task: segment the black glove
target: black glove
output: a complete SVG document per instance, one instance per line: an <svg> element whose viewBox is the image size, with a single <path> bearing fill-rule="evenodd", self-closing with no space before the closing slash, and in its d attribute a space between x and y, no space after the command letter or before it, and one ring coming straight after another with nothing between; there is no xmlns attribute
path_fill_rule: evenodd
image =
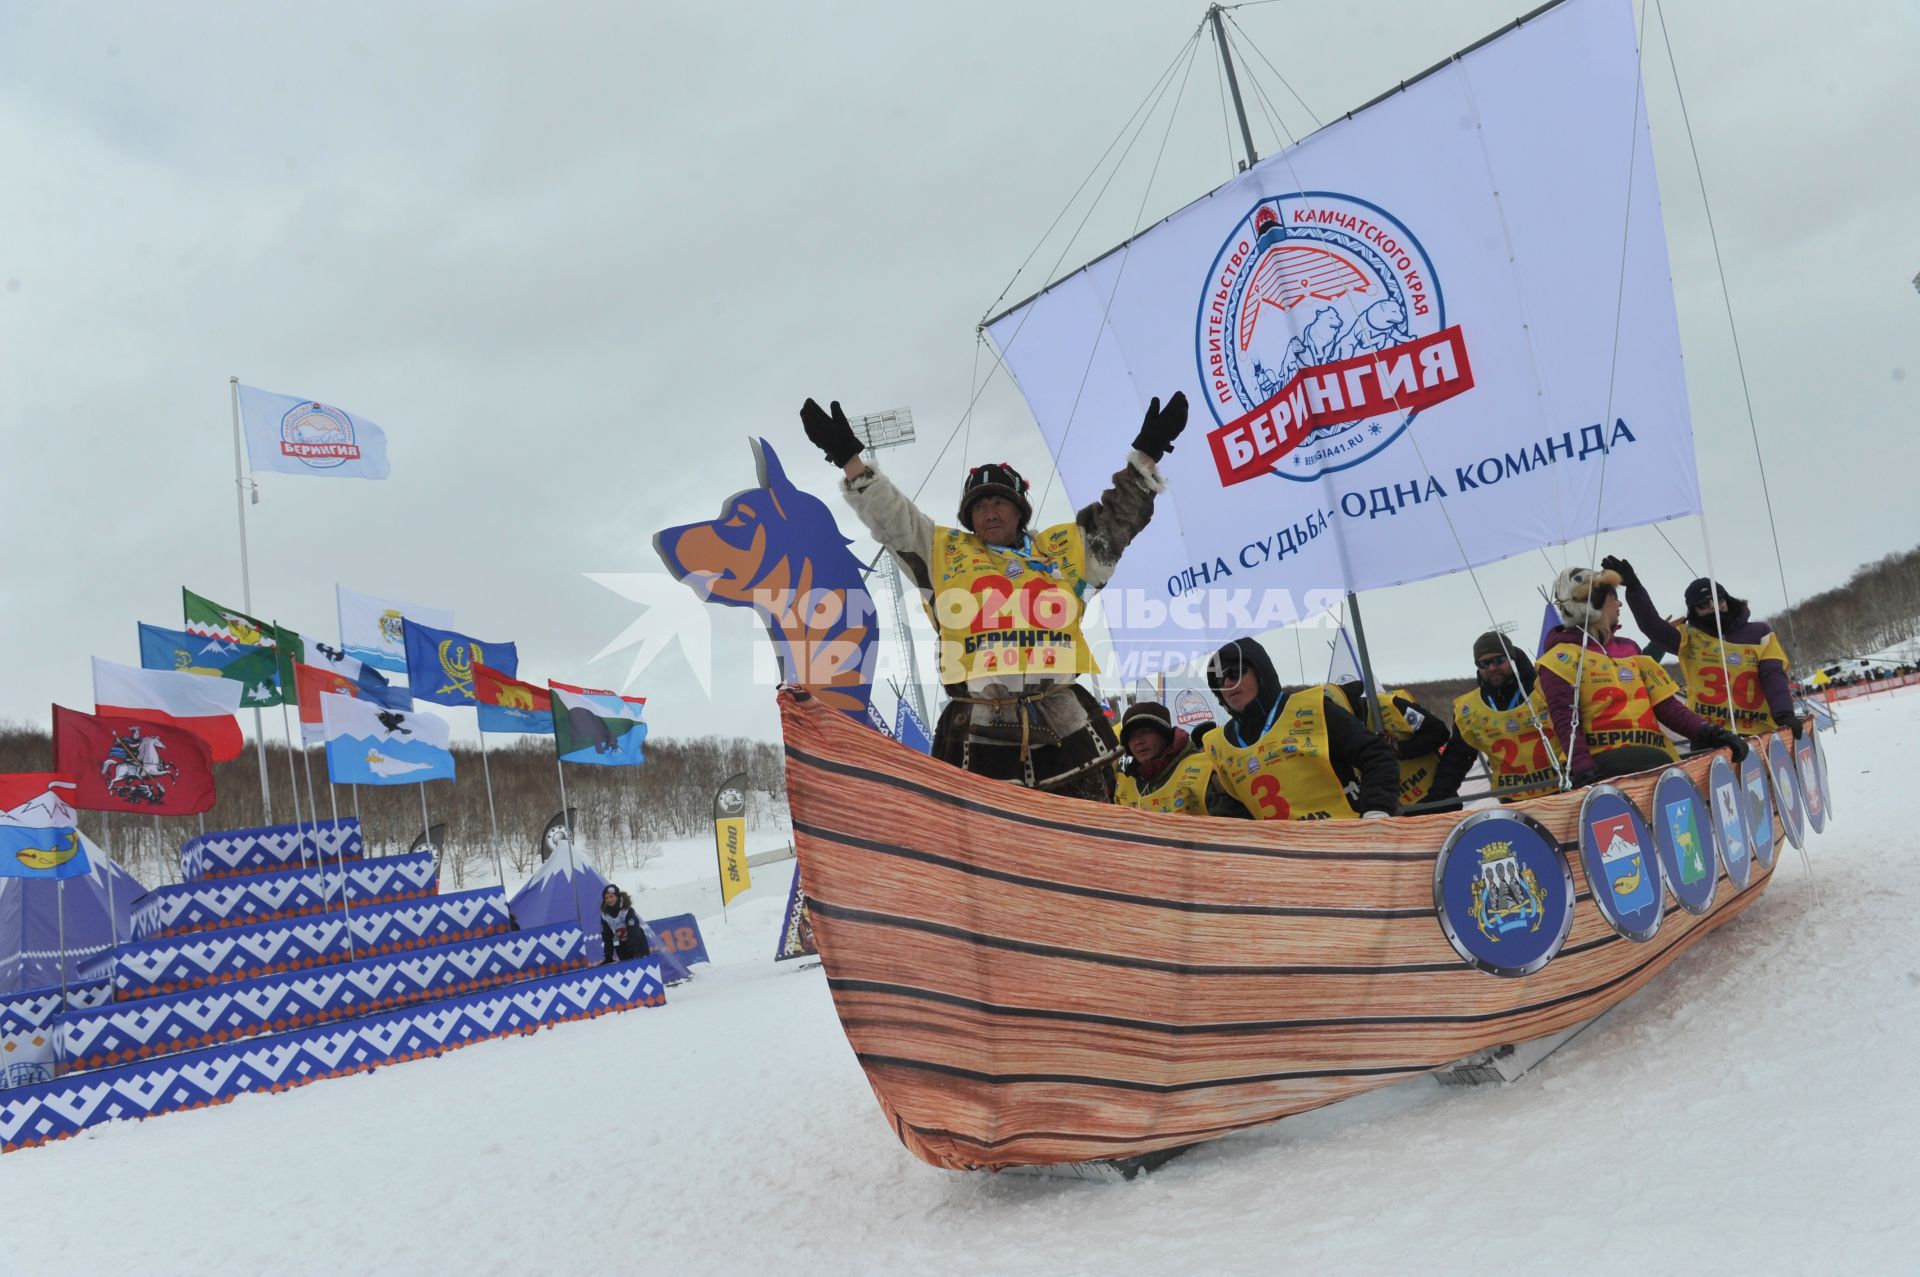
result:
<svg viewBox="0 0 1920 1277"><path fill-rule="evenodd" d="M1693 743L1698 748L1713 749L1726 748L1731 751L1731 761L1737 765L1747 757L1748 748L1745 740L1726 727L1714 725L1707 728Z"/></svg>
<svg viewBox="0 0 1920 1277"><path fill-rule="evenodd" d="M1624 586L1629 589L1636 589L1640 587L1640 582L1636 572L1628 561L1614 556L1604 556L1601 560L1601 568L1615 572L1620 576Z"/></svg>
<svg viewBox="0 0 1920 1277"><path fill-rule="evenodd" d="M1600 779L1600 770L1597 765L1590 764L1575 771L1571 777L1571 787L1577 789L1582 789L1591 785Z"/></svg>
<svg viewBox="0 0 1920 1277"><path fill-rule="evenodd" d="M1797 742L1802 739L1806 720L1804 716L1794 715L1783 722L1776 720L1776 727L1785 727L1791 732L1793 739Z"/></svg>
<svg viewBox="0 0 1920 1277"><path fill-rule="evenodd" d="M1210 720L1195 727L1190 733L1190 740L1197 745L1202 744L1207 734L1217 729L1218 724Z"/></svg>
<svg viewBox="0 0 1920 1277"><path fill-rule="evenodd" d="M831 415L820 407L814 399L808 397L800 411L800 417L809 440L822 449L828 461L837 466L844 466L846 462L859 455L864 446L850 425L838 401L831 402Z"/></svg>
<svg viewBox="0 0 1920 1277"><path fill-rule="evenodd" d="M1185 427L1188 413L1188 404L1183 392L1175 392L1163 409L1159 397L1152 398L1140 430L1133 442L1132 446L1157 461L1173 449L1173 444Z"/></svg>

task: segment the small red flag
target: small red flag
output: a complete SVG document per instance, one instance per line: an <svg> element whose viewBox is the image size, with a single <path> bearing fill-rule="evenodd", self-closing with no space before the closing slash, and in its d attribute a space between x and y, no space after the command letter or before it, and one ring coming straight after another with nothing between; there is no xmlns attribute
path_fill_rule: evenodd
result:
<svg viewBox="0 0 1920 1277"><path fill-rule="evenodd" d="M309 744L325 741L320 698L322 694L338 694L367 699L355 681L329 669L308 665L297 661L293 663L303 741Z"/></svg>
<svg viewBox="0 0 1920 1277"><path fill-rule="evenodd" d="M212 809L215 799L212 755L205 741L185 726L120 716L87 714L55 705L53 709L53 745L56 767L73 777L76 787L65 798L76 809L160 815L197 814Z"/></svg>

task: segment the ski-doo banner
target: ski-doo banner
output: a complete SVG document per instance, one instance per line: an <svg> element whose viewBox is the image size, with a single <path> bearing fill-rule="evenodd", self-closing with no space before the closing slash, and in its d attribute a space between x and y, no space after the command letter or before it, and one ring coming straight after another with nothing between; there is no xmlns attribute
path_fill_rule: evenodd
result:
<svg viewBox="0 0 1920 1277"><path fill-rule="evenodd" d="M713 802L713 813L718 869L723 908L737 896L752 887L745 842L745 817L749 781L745 772L730 776L717 790Z"/></svg>
<svg viewBox="0 0 1920 1277"><path fill-rule="evenodd" d="M988 325L1055 455L1068 496L1081 506L1104 490L1150 397L1185 391L1195 414L1177 448L1159 463L1169 484L1145 533L1129 547L1104 597L1107 622L1121 644L1266 629L1294 619L1268 592L1316 612L1341 593L1423 579L1603 531L1695 513L1700 504L1677 322L1628 0L1569 0L1273 156Z"/></svg>

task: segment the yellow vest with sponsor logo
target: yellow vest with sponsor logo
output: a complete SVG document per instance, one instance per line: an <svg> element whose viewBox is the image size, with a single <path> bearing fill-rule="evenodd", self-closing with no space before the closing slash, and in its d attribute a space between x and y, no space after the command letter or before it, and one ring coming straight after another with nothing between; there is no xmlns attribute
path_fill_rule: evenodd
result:
<svg viewBox="0 0 1920 1277"><path fill-rule="evenodd" d="M1032 534L1026 547L995 547L965 529L936 528L930 568L934 594L929 611L939 632L940 679L949 686L975 680L990 681L1007 674L1057 675L1063 680L1098 670L1081 630L1087 559L1083 534L1077 524L1067 523Z"/></svg>
<svg viewBox="0 0 1920 1277"><path fill-rule="evenodd" d="M1420 802L1430 790L1437 771L1439 752L1435 751L1426 755L1398 760L1400 773L1399 800L1402 807ZM1406 688L1383 694L1381 703L1383 724L1389 737L1396 743L1411 739L1417 730L1395 702L1397 698L1413 701Z"/></svg>
<svg viewBox="0 0 1920 1277"><path fill-rule="evenodd" d="M1133 776L1121 772L1117 784L1116 803L1136 809L1175 814L1207 816L1206 793L1214 772L1214 761L1207 752L1196 750L1176 764L1154 789L1143 792Z"/></svg>
<svg viewBox="0 0 1920 1277"><path fill-rule="evenodd" d="M1709 722L1729 726L1729 699L1731 703L1731 727L1740 735L1759 735L1774 731L1775 723L1760 681L1760 662L1770 659L1785 663L1785 654L1776 636L1770 631L1762 644L1725 643L1725 663L1722 662L1722 644L1714 631L1685 624L1680 627L1682 642L1678 656L1692 709Z"/></svg>
<svg viewBox="0 0 1920 1277"><path fill-rule="evenodd" d="M1463 739L1485 758L1491 784L1506 797L1529 797L1558 790L1557 751L1550 745L1551 721L1543 693L1537 686L1524 703L1508 711L1489 707L1477 688L1457 698L1454 704L1455 723Z"/></svg>
<svg viewBox="0 0 1920 1277"><path fill-rule="evenodd" d="M1205 744L1221 784L1257 819L1303 820L1356 818L1357 814L1332 767L1325 711L1327 688L1313 686L1289 696L1259 739L1244 747L1228 741L1234 725L1230 723L1207 735Z"/></svg>
<svg viewBox="0 0 1920 1277"><path fill-rule="evenodd" d="M1654 706L1678 694L1678 687L1660 666L1643 655L1621 658L1562 642L1542 656L1540 665L1578 688L1578 725L1590 752L1641 745L1659 748L1677 762L1679 754L1654 717Z"/></svg>

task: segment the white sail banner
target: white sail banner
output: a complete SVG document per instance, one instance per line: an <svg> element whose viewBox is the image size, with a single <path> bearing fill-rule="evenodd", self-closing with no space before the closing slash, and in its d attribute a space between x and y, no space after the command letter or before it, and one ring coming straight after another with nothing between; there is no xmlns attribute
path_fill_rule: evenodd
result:
<svg viewBox="0 0 1920 1277"><path fill-rule="evenodd" d="M1193 409L1186 434L1161 465L1171 485L1107 591L1107 618L1118 642L1207 639L1291 620L1262 602L1281 590L1303 611L1353 591L1418 580L1604 531L1698 512L1700 503L1680 342L1628 0L1569 0L1366 109L1316 132L988 325L1037 420L1076 505L1097 497L1151 397L1185 391Z"/></svg>

